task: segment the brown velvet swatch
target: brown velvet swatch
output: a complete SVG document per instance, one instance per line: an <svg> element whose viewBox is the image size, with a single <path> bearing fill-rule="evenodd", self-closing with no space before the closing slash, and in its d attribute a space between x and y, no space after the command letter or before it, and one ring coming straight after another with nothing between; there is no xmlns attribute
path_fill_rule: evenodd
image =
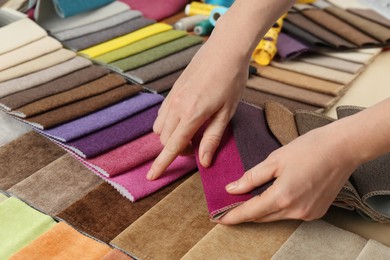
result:
<svg viewBox="0 0 390 260"><path fill-rule="evenodd" d="M103 183L90 192L84 197L77 201L61 212L57 216L65 221L77 229L93 236L107 243L108 243L119 234L167 195L181 183L185 179L180 180L137 202L133 203L129 200L121 195L117 190L107 183Z"/></svg>
<svg viewBox="0 0 390 260"><path fill-rule="evenodd" d="M45 84L10 95L0 99L0 106L2 106L8 110L13 110L43 98L57 94L71 89L79 86L86 83L99 78L109 73L108 69L98 66L93 65L88 67L69 74L49 82Z"/></svg>
<svg viewBox="0 0 390 260"><path fill-rule="evenodd" d="M280 82L274 81L264 78L254 76L249 78L247 82L247 86L264 92L280 96L291 99L308 104L321 107L326 108L330 106L335 102L335 98L331 96L311 91L294 87Z"/></svg>
<svg viewBox="0 0 390 260"><path fill-rule="evenodd" d="M196 173L167 196L136 221L113 240L111 244L140 259L158 259L163 256L167 259L179 259L216 225L208 220L208 213L199 173Z"/></svg>
<svg viewBox="0 0 390 260"><path fill-rule="evenodd" d="M387 19L373 10L371 9L364 9L352 8L348 8L347 11L353 13L362 17L368 20L370 20L377 23L390 28L390 20L388 19Z"/></svg>
<svg viewBox="0 0 390 260"><path fill-rule="evenodd" d="M326 125L334 121L335 120L331 118L326 116L326 115L314 112L306 111L296 111L295 114L295 118L298 131L299 135L302 135L316 128L318 128Z"/></svg>
<svg viewBox="0 0 390 260"><path fill-rule="evenodd" d="M299 136L297 126L296 126L294 113L293 113L287 108L279 103L271 101L267 101L264 108L266 117L267 123L270 129L273 134L283 146L295 139Z"/></svg>
<svg viewBox="0 0 390 260"><path fill-rule="evenodd" d="M178 70L180 71L175 72L164 77L163 77L151 82L141 86L143 87L143 88L153 93L161 93L170 90L173 86L176 81L180 76L182 74L183 70Z"/></svg>
<svg viewBox="0 0 390 260"><path fill-rule="evenodd" d="M129 260L134 259L117 249L113 249L107 254L100 259L103 260Z"/></svg>
<svg viewBox="0 0 390 260"><path fill-rule="evenodd" d="M298 109L304 109L310 111L320 111L323 109L322 108L310 105L293 100L282 97L275 95L263 92L251 88L245 87L242 99L246 102L264 108L264 106L265 102L270 100L278 102L282 104L291 110L294 111Z"/></svg>
<svg viewBox="0 0 390 260"><path fill-rule="evenodd" d="M103 181L80 163L68 154L66 154L12 187L7 191L10 193L27 202L31 205L50 215L54 215L82 197Z"/></svg>
<svg viewBox="0 0 390 260"><path fill-rule="evenodd" d="M344 118L345 117L350 116L359 112L363 110L364 109L363 107L353 106L340 106L336 108L336 111L338 119Z"/></svg>
<svg viewBox="0 0 390 260"><path fill-rule="evenodd" d="M6 190L57 159L66 153L66 152L45 138L34 132L30 132L26 134L0 148L0 190Z"/></svg>
<svg viewBox="0 0 390 260"><path fill-rule="evenodd" d="M270 259L296 229L301 222L299 221L278 221L280 222L266 223L247 223L231 226L217 225L190 250L186 254L182 259L266 259Z"/></svg>
<svg viewBox="0 0 390 260"><path fill-rule="evenodd" d="M108 74L108 75L81 86L62 93L51 96L32 103L22 107L16 110L14 114L21 117L26 118L54 109L67 104L93 96L106 92L112 89L122 85L126 83L126 80L121 76L117 74Z"/></svg>
<svg viewBox="0 0 390 260"><path fill-rule="evenodd" d="M344 88L343 85L328 81L312 77L302 74L295 72L282 69L270 66L262 66L255 64L251 64L257 68L257 75L273 80L278 81L283 83L317 92L331 95L335 96L340 95Z"/></svg>
<svg viewBox="0 0 390 260"><path fill-rule="evenodd" d="M118 102L136 94L143 89L139 86L133 85L124 85L101 94L58 108L39 115L34 117L28 118L26 121L38 128L43 129L47 129L83 116Z"/></svg>

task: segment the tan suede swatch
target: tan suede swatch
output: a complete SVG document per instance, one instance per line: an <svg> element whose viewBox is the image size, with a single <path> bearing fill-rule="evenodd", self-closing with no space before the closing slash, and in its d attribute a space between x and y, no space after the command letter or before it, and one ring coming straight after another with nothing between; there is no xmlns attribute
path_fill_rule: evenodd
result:
<svg viewBox="0 0 390 260"><path fill-rule="evenodd" d="M66 153L65 151L38 134L34 132L30 132L26 134L0 148L0 190L6 190L52 162Z"/></svg>
<svg viewBox="0 0 390 260"><path fill-rule="evenodd" d="M182 259L270 259L274 254L295 230L301 222L299 221L282 221L278 222L261 224L255 223L246 223L234 226L217 225L192 248L186 254Z"/></svg>
<svg viewBox="0 0 390 260"><path fill-rule="evenodd" d="M353 13L362 17L368 20L370 20L387 27L390 28L390 20L388 19L387 19L378 13L371 9L355 8L347 8L347 11Z"/></svg>
<svg viewBox="0 0 390 260"><path fill-rule="evenodd" d="M295 118L298 131L299 135L302 135L316 128L318 128L326 125L334 121L335 120L323 114L309 111L296 111L295 114Z"/></svg>
<svg viewBox="0 0 390 260"><path fill-rule="evenodd" d="M167 196L131 225L114 239L111 244L123 250L132 256L142 259L161 259L162 256L167 259L179 259L216 225L208 220L208 213L199 173L196 173Z"/></svg>
<svg viewBox="0 0 390 260"><path fill-rule="evenodd" d="M128 256L124 253L117 249L114 249L100 259L103 260L131 260L132 258Z"/></svg>
<svg viewBox="0 0 390 260"><path fill-rule="evenodd" d="M365 246L356 259L357 260L367 260L371 259L380 260L386 260L390 259L390 247L388 247L384 245L377 241L373 240L370 239L366 244Z"/></svg>
<svg viewBox="0 0 390 260"><path fill-rule="evenodd" d="M295 139L299 136L297 126L296 126L294 113L293 113L287 108L279 103L271 101L267 101L264 108L268 126L273 134L283 146Z"/></svg>

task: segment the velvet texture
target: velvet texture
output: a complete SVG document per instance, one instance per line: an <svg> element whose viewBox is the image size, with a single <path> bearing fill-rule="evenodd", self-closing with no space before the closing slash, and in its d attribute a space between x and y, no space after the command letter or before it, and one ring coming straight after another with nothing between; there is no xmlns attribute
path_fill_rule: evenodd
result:
<svg viewBox="0 0 390 260"><path fill-rule="evenodd" d="M364 260L373 259L384 260L389 258L390 256L390 248L385 246L382 244L374 240L370 239L366 244L363 249L359 254L357 258L355 259L360 260Z"/></svg>
<svg viewBox="0 0 390 260"><path fill-rule="evenodd" d="M13 197L12 197L0 203L0 243L1 241L0 256L3 259L8 259L13 254L17 252L45 232L55 225L55 221L50 217L41 213L19 200Z"/></svg>
<svg viewBox="0 0 390 260"><path fill-rule="evenodd" d="M0 190L6 190L29 176L65 154L64 151L46 139L33 132L31 132L24 135L4 146L0 148Z"/></svg>
<svg viewBox="0 0 390 260"><path fill-rule="evenodd" d="M326 125L334 121L335 120L322 114L306 111L296 111L295 114L295 118L299 135L302 135L316 128L318 128Z"/></svg>
<svg viewBox="0 0 390 260"><path fill-rule="evenodd" d="M65 223L58 223L45 233L39 237L30 244L12 256L11 259L17 260L18 259L60 259L81 259L87 257L91 259L99 259L111 251L110 247L80 233Z"/></svg>
<svg viewBox="0 0 390 260"><path fill-rule="evenodd" d="M163 77L156 80L143 85L142 87L147 90L153 93L162 93L171 89L176 81L180 76L184 70L180 70Z"/></svg>
<svg viewBox="0 0 390 260"><path fill-rule="evenodd" d="M76 15L77 14L82 13L99 8L113 2L113 0L100 0L91 2L87 2L78 0L74 1L64 0L53 0L57 13L60 17L64 18Z"/></svg>
<svg viewBox="0 0 390 260"><path fill-rule="evenodd" d="M336 52L326 51L322 51L321 54L332 57L342 59L344 60L366 65L370 63L376 55L374 54L358 52Z"/></svg>
<svg viewBox="0 0 390 260"><path fill-rule="evenodd" d="M118 249L114 249L111 251L102 258L100 259L105 260L131 260L132 258L127 255L119 250Z"/></svg>
<svg viewBox="0 0 390 260"><path fill-rule="evenodd" d="M195 174L174 190L126 229L120 234L112 240L110 244L123 250L132 256L144 259L150 259L159 258L163 256L170 259L177 259L181 257L190 249L205 235L216 225L207 219L207 213L204 196L199 175ZM159 242L164 241L164 243Z"/></svg>
<svg viewBox="0 0 390 260"><path fill-rule="evenodd" d="M52 215L56 214L86 194L102 182L102 180L93 174L80 163L69 155L64 155L58 159L12 187L7 191L10 193L22 199L37 208L48 214Z"/></svg>
<svg viewBox="0 0 390 260"><path fill-rule="evenodd" d="M390 28L390 21L373 10L369 9L352 8L348 8L347 11L348 11L355 14L360 16L368 20L370 20L382 25Z"/></svg>
<svg viewBox="0 0 390 260"><path fill-rule="evenodd" d="M343 60L327 56L319 55L314 55L312 56L302 57L298 59L304 62L329 68L354 74L360 73L363 69L365 67L361 64L356 63Z"/></svg>
<svg viewBox="0 0 390 260"><path fill-rule="evenodd" d="M289 59L294 58L305 52L309 51L310 49L308 46L303 43L284 33L280 33L278 37L277 46L277 52L279 56L283 59Z"/></svg>

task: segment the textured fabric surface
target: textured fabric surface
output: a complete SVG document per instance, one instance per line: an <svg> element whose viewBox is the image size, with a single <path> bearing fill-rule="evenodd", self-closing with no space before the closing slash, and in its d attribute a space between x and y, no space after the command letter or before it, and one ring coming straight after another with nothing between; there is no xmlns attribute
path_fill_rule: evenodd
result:
<svg viewBox="0 0 390 260"><path fill-rule="evenodd" d="M132 96L139 92L142 89L138 86L132 85L124 85L98 95L85 99L70 104L27 119L27 122L40 129L45 129L57 126L61 124L65 123L101 109L114 104Z"/></svg>
<svg viewBox="0 0 390 260"><path fill-rule="evenodd" d="M63 150L44 138L33 132L30 132L7 144L0 148L0 189L6 190L52 162L66 153Z"/></svg>
<svg viewBox="0 0 390 260"><path fill-rule="evenodd" d="M103 183L90 192L85 196L61 212L57 216L65 221L77 229L93 236L107 243L108 243L167 195L183 181L178 181L170 185L136 203L133 203L124 197L108 183Z"/></svg>
<svg viewBox="0 0 390 260"><path fill-rule="evenodd" d="M96 57L93 59L99 63L105 64L113 62L136 54L145 51L149 49L174 40L183 37L187 35L186 31L171 30L156 34L128 45L112 51Z"/></svg>
<svg viewBox="0 0 390 260"><path fill-rule="evenodd" d="M347 72L352 74L356 74L362 71L364 67L362 64L360 64L339 59L328 56L320 55L315 55L311 56L308 56L299 58L299 60L312 64L337 70Z"/></svg>
<svg viewBox="0 0 390 260"><path fill-rule="evenodd" d="M390 21L373 10L369 9L353 8L348 8L347 11L351 12L364 18L375 22L390 28Z"/></svg>
<svg viewBox="0 0 390 260"><path fill-rule="evenodd" d="M30 207L21 201L13 197L12 197L0 203L0 240L1 244L0 251L0 257L3 259L8 259L13 254L17 252L45 232L55 225L55 221L49 216L45 215Z"/></svg>
<svg viewBox="0 0 390 260"><path fill-rule="evenodd" d="M0 194L0 203L5 200L9 198L5 195L6 194L1 193Z"/></svg>
<svg viewBox="0 0 390 260"><path fill-rule="evenodd" d="M31 131L31 127L23 123L4 113L0 111L0 134L1 132L0 139L0 147L8 143L26 133L30 131Z"/></svg>
<svg viewBox="0 0 390 260"><path fill-rule="evenodd" d="M142 15L140 12L131 10L129 10L118 14L111 17L88 24L71 29L59 32L54 34L55 37L61 41L63 41L83 36L89 34L97 32L105 29L110 28Z"/></svg>
<svg viewBox="0 0 390 260"><path fill-rule="evenodd" d="M131 260L132 258L127 255L119 250L117 249L113 249L107 254L103 257L100 259L105 260Z"/></svg>
<svg viewBox="0 0 390 260"><path fill-rule="evenodd" d="M368 64L372 61L375 56L375 55L367 53L353 52L335 52L326 51L322 52L319 52L322 54L328 56L345 60L357 63L364 64Z"/></svg>
<svg viewBox="0 0 390 260"><path fill-rule="evenodd" d="M110 40L129 33L154 23L154 20L147 19L142 17L139 17L125 22L110 28L105 29L100 31L76 38L68 40L63 42L64 45L73 50L77 51L85 49Z"/></svg>
<svg viewBox="0 0 390 260"><path fill-rule="evenodd" d="M88 115L65 124L43 131L44 134L63 142L68 142L111 125L127 118L152 106L162 102L163 96L144 93L141 93L131 98Z"/></svg>
<svg viewBox="0 0 390 260"><path fill-rule="evenodd" d="M65 0L53 0L57 13L60 17L64 18L76 15L77 14L82 13L99 8L113 2L115 0L97 0L93 1L71 0L73 1Z"/></svg>
<svg viewBox="0 0 390 260"><path fill-rule="evenodd" d="M117 147L135 139L151 131L155 119L156 119L158 110L161 105L155 105L149 109L104 129L101 130L95 133L90 134L84 137L68 143L68 147L80 155L87 158L93 157L108 151L109 150Z"/></svg>
<svg viewBox="0 0 390 260"><path fill-rule="evenodd" d="M293 259L355 259L366 243L365 239L355 234L340 229L320 220L310 222L303 222L293 234L288 239L272 258L273 259L284 259L288 258Z"/></svg>
<svg viewBox="0 0 390 260"><path fill-rule="evenodd" d="M69 155L64 155L48 165L12 187L8 191L9 193L14 195L46 213L51 215L55 215L77 200L81 198L91 190L102 182L100 178L96 176L75 159Z"/></svg>
<svg viewBox="0 0 390 260"><path fill-rule="evenodd" d="M54 51L59 49L63 46L58 41L52 38L47 36L30 43L26 45L20 47L12 51L0 55L0 71L10 68L14 66L22 63L36 58Z"/></svg>
<svg viewBox="0 0 390 260"><path fill-rule="evenodd" d="M167 75L154 81L152 81L146 84L142 85L143 88L153 93L162 93L171 89L176 81L180 76L184 70L180 70L173 73Z"/></svg>
<svg viewBox="0 0 390 260"><path fill-rule="evenodd" d="M11 259L17 260L18 259L62 259L81 259L87 257L91 259L99 259L108 253L111 249L110 247L80 233L67 224L62 222L57 224L30 244L12 256Z"/></svg>
<svg viewBox="0 0 390 260"><path fill-rule="evenodd" d="M75 57L75 58L43 70L15 79L0 83L0 98L11 94L43 84L60 77L90 65L93 64L88 60L81 57Z"/></svg>
<svg viewBox="0 0 390 260"><path fill-rule="evenodd" d="M377 241L370 239L366 244L363 249L359 254L357 258L355 259L360 260L364 260L375 259L382 260L389 259L390 255L390 248L382 244Z"/></svg>
<svg viewBox="0 0 390 260"><path fill-rule="evenodd" d="M93 65L87 67L58 78L42 85L22 91L10 95L0 99L0 106L9 111L23 106L31 103L38 100L57 94L61 93L89 82L97 79L109 73L108 69L98 66Z"/></svg>
<svg viewBox="0 0 390 260"><path fill-rule="evenodd" d="M174 190L120 234L111 241L111 244L120 248L131 255L143 259L157 259L163 256L170 259L179 259L216 225L208 220L205 200L199 175L196 174L190 178Z"/></svg>
<svg viewBox="0 0 390 260"><path fill-rule="evenodd" d="M84 50L80 51L80 54L84 55L88 57L93 58L115 50L123 47L156 34L171 30L172 26L165 24L161 23L157 23L145 27L136 31L111 40Z"/></svg>
<svg viewBox="0 0 390 260"><path fill-rule="evenodd" d="M34 22L29 19L22 19L5 26L0 29L0 39L3 39L0 48L0 54L3 54L39 39L47 35L47 33L39 26Z"/></svg>
<svg viewBox="0 0 390 260"><path fill-rule="evenodd" d="M122 72L138 68L173 54L181 51L195 45L199 44L204 40L200 37L194 36L187 36L161 45L134 55L127 58L122 59L109 64L107 64L115 70Z"/></svg>
<svg viewBox="0 0 390 260"><path fill-rule="evenodd" d="M293 58L300 55L301 54L310 50L308 46L303 43L284 33L280 33L278 37L277 46L277 52L279 56L283 59L288 59Z"/></svg>
<svg viewBox="0 0 390 260"><path fill-rule="evenodd" d="M313 112L305 111L296 111L295 114L295 118L298 131L299 135L303 135L311 130L324 126L334 121L335 120L322 114Z"/></svg>
<svg viewBox="0 0 390 260"><path fill-rule="evenodd" d="M65 49L60 49L47 54L42 56L26 62L2 71L0 74L0 82L6 81L27 75L32 73L38 71L48 68L66 61L70 59L75 57L75 53Z"/></svg>
<svg viewBox="0 0 390 260"><path fill-rule="evenodd" d="M179 70L187 66L193 57L202 45L199 44L182 51L169 56L163 59L159 60L137 69L128 71L124 74L139 84L143 84L164 76Z"/></svg>

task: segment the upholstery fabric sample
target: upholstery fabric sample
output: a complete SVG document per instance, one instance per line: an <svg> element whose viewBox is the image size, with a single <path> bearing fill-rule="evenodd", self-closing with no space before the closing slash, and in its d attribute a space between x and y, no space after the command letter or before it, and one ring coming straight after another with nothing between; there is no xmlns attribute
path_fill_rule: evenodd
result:
<svg viewBox="0 0 390 260"><path fill-rule="evenodd" d="M30 244L9 258L14 260L21 259L65 259L83 259L81 258L99 259L108 253L111 249L110 247L80 233L67 224L62 222L60 222L54 226L44 234L40 236Z"/></svg>
<svg viewBox="0 0 390 260"><path fill-rule="evenodd" d="M24 90L10 95L0 99L0 106L8 111L16 109L31 103L38 100L57 94L64 92L89 82L97 79L109 73L109 70L100 66L91 65L87 67L68 74L36 87Z"/></svg>
<svg viewBox="0 0 390 260"><path fill-rule="evenodd" d="M123 196L114 188L108 183L103 183L71 205L56 216L64 220L77 229L103 241L108 243L134 222L178 186L182 181L180 180L135 203L133 203Z"/></svg>
<svg viewBox="0 0 390 260"><path fill-rule="evenodd" d="M108 5L98 9L88 12L64 19L60 17L56 14L54 5L52 1L45 1L44 5L41 0L36 7L34 16L36 21L43 27L52 33L56 33L62 31L78 27L93 23L119 14L130 9L128 6L118 1L116 1Z"/></svg>
<svg viewBox="0 0 390 260"><path fill-rule="evenodd" d="M75 38L82 36L100 31L105 29L110 28L142 15L139 11L129 10L118 14L93 23L67 30L59 32L54 34L55 37L61 41L63 41Z"/></svg>
<svg viewBox="0 0 390 260"><path fill-rule="evenodd" d="M0 82L7 81L19 77L24 76L31 73L45 69L63 62L75 57L75 53L65 49L60 49L49 53L37 58L18 65L8 69L4 70L0 73Z"/></svg>
<svg viewBox="0 0 390 260"><path fill-rule="evenodd" d="M335 100L335 98L331 96L311 91L299 88L294 87L289 85L274 81L264 78L253 76L247 81L247 86L261 91L291 99L308 104L320 107L326 108L332 105Z"/></svg>
<svg viewBox="0 0 390 260"><path fill-rule="evenodd" d="M204 196L199 175L195 174L170 193L120 234L112 240L110 244L125 251L132 256L144 259L157 259L163 256L169 259L177 259L181 257L194 245L216 225L208 220ZM164 241L164 243L159 242Z"/></svg>
<svg viewBox="0 0 390 260"><path fill-rule="evenodd" d="M0 193L0 203L5 200L8 199L8 196L4 195L6 194Z"/></svg>
<svg viewBox="0 0 390 260"><path fill-rule="evenodd" d="M347 85L353 81L357 75L356 74L352 74L337 70L323 67L298 61L287 61L282 63L273 61L271 63L272 66L304 74L310 76L326 80L333 82Z"/></svg>
<svg viewBox="0 0 390 260"><path fill-rule="evenodd" d="M7 191L11 194L27 202L37 208L48 214L53 215L58 213L74 202L81 198L103 181L100 178L96 176L71 156L67 154L61 157L48 165L12 187Z"/></svg>
<svg viewBox="0 0 390 260"><path fill-rule="evenodd" d="M14 66L22 63L36 58L54 51L59 49L63 46L58 41L53 38L46 36L31 43L20 47L16 49L0 55L0 71L3 70L8 69Z"/></svg>
<svg viewBox="0 0 390 260"><path fill-rule="evenodd" d="M323 55L310 55L312 56L308 56L300 57L299 60L303 61L303 62L329 68L354 74L360 73L363 69L364 65L352 62Z"/></svg>
<svg viewBox="0 0 390 260"><path fill-rule="evenodd" d="M347 8L347 12L348 11L355 14L360 16L368 20L370 20L377 23L390 28L390 21L373 10L371 9L352 8Z"/></svg>
<svg viewBox="0 0 390 260"><path fill-rule="evenodd" d="M77 51L85 49L110 40L137 30L144 27L154 23L156 21L140 17L139 17L125 22L110 28L105 29L100 31L68 40L63 42L64 45L73 50Z"/></svg>
<svg viewBox="0 0 390 260"><path fill-rule="evenodd" d="M50 217L32 208L14 197L12 197L0 203L0 240L1 244L0 251L0 255L1 259L8 259L10 256L18 251L55 225L55 221Z"/></svg>
<svg viewBox="0 0 390 260"><path fill-rule="evenodd" d="M119 250L118 249L114 249L111 251L103 257L100 259L105 260L132 260L132 258L127 255Z"/></svg>
<svg viewBox="0 0 390 260"><path fill-rule="evenodd" d="M169 74L168 75L146 84L142 85L143 88L153 93L161 93L171 89L176 81L180 76L184 70L180 70L173 73Z"/></svg>
<svg viewBox="0 0 390 260"><path fill-rule="evenodd" d="M26 133L30 131L31 131L31 127L0 111L0 147L8 143Z"/></svg>
<svg viewBox="0 0 390 260"><path fill-rule="evenodd" d="M182 260L195 259L270 259L274 254L295 230L299 225L301 221L278 221L280 222L266 223L246 223L233 226L217 225L186 253Z"/></svg>
<svg viewBox="0 0 390 260"><path fill-rule="evenodd" d="M167 17L169 17L183 10L188 1L184 0L146 0L142 1L132 0L120 0L129 5L132 9L141 11L144 15L144 16L148 18L157 20L161 20Z"/></svg>
<svg viewBox="0 0 390 260"><path fill-rule="evenodd" d="M64 18L76 15L77 14L86 12L92 10L97 9L106 5L113 2L113 0L97 0L91 2L87 1L75 0L77 1L71 0L73 1L65 0L53 0L57 13L60 17Z"/></svg>
<svg viewBox="0 0 390 260"><path fill-rule="evenodd" d="M285 107L280 104L280 103L272 101L265 102L265 109L264 107L267 123L270 129L273 134L283 146L295 139L299 136L297 127L296 125L294 113L293 113Z"/></svg>
<svg viewBox="0 0 390 260"><path fill-rule="evenodd" d="M187 66L193 57L202 45L199 44L192 47L186 49L180 52L174 54L162 59L149 64L140 68L133 70L127 71L124 75L129 77L132 80L140 84L144 84L161 77L179 70Z"/></svg>
<svg viewBox="0 0 390 260"><path fill-rule="evenodd" d="M134 140L115 149L94 158L90 159L86 159L85 161L89 166L97 171L101 174L108 177L112 177L118 175L156 158L163 148L163 145L162 145L158 135L152 132Z"/></svg>
<svg viewBox="0 0 390 260"><path fill-rule="evenodd" d="M0 148L0 190L6 190L29 176L65 154L63 150L38 134L33 132L29 132L15 140Z"/></svg>
<svg viewBox="0 0 390 260"><path fill-rule="evenodd" d="M81 51L79 53L86 56L90 58L94 58L96 57L115 50L123 47L156 34L171 30L172 30L172 26L166 24L160 23L155 23L133 32L111 40L101 44L92 47Z"/></svg>
<svg viewBox="0 0 390 260"><path fill-rule="evenodd" d="M91 61L81 57L76 57L70 60L48 68L25 76L4 82L0 83L0 97L2 97L24 90L43 84L60 77L80 69L88 66L92 64Z"/></svg>
<svg viewBox="0 0 390 260"><path fill-rule="evenodd" d="M193 36L187 36L161 45L132 56L107 64L112 68L117 71L122 72L138 68L173 54L181 51L195 45L202 43L203 39L201 37Z"/></svg>
<svg viewBox="0 0 390 260"><path fill-rule="evenodd" d="M279 56L283 59L290 59L298 56L301 54L310 50L310 48L306 45L299 41L284 33L280 33L278 37L277 46L277 52Z"/></svg>
<svg viewBox="0 0 390 260"><path fill-rule="evenodd" d="M138 86L130 85L124 85L95 96L79 101L70 104L27 119L26 122L27 122L40 129L44 129L51 128L78 118L96 111L116 103L132 96L139 92L142 89Z"/></svg>
<svg viewBox="0 0 390 260"><path fill-rule="evenodd" d="M303 135L311 130L324 126L334 121L335 120L325 115L318 113L306 111L296 111L295 114L295 118L298 131L299 135Z"/></svg>
<svg viewBox="0 0 390 260"><path fill-rule="evenodd" d="M310 76L287 70L281 69L276 67L268 66L261 66L253 63L252 65L256 67L258 75L269 79L277 81L297 87L321 93L328 94L334 96L338 96L344 90L345 86L332 82L316 78Z"/></svg>
<svg viewBox="0 0 390 260"><path fill-rule="evenodd" d="M332 57L344 60L362 64L368 64L372 61L375 56L376 55L366 53L354 52L334 52L326 51L324 52L320 52L321 54Z"/></svg>
<svg viewBox="0 0 390 260"><path fill-rule="evenodd" d="M135 139L151 131L152 131L153 124L157 116L157 112L160 106L161 105L156 105L140 113L104 129L68 143L67 147L81 156L85 158L90 158L101 154Z"/></svg>
<svg viewBox="0 0 390 260"><path fill-rule="evenodd" d="M96 57L94 59L97 63L105 64L109 63L128 57L147 50L151 48L156 47L162 44L178 39L187 35L186 31L171 30L156 34L128 45L115 50Z"/></svg>
<svg viewBox="0 0 390 260"><path fill-rule="evenodd" d="M50 96L45 98L26 105L17 109L11 113L23 118L30 117L71 103L80 100L103 93L117 87L125 84L126 80L122 77L117 74L108 74L96 80L87 83L83 85L61 93Z"/></svg>
<svg viewBox="0 0 390 260"><path fill-rule="evenodd" d="M296 259L355 259L366 243L365 239L357 235L344 230L340 229L320 220L309 222L303 222L298 228L287 240L272 258L276 260L289 258ZM317 236L312 234L322 234Z"/></svg>
<svg viewBox="0 0 390 260"><path fill-rule="evenodd" d="M389 259L390 255L390 248L382 244L377 241L370 239L366 244L363 249L359 254L357 258L355 259L360 260L376 259L381 260Z"/></svg>
<svg viewBox="0 0 390 260"><path fill-rule="evenodd" d="M68 142L111 125L127 118L152 106L162 102L163 98L162 96L145 93L141 93L121 102L83 117L57 127L43 131L44 134L49 136L62 142Z"/></svg>
<svg viewBox="0 0 390 260"><path fill-rule="evenodd" d="M0 48L0 55L5 53L13 50L37 40L46 36L47 34L45 30L44 30L34 22L32 20L25 18L27 19L22 19L5 26L0 29L0 39L3 39Z"/></svg>

